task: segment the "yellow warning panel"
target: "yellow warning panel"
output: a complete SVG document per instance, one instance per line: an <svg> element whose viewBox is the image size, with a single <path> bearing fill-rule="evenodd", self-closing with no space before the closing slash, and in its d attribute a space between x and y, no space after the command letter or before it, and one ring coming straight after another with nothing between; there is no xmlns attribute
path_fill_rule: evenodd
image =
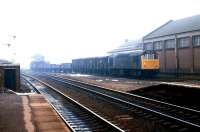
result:
<svg viewBox="0 0 200 132"><path fill-rule="evenodd" d="M158 70L160 67L159 59L144 59L142 56L141 61L141 69L144 70Z"/></svg>

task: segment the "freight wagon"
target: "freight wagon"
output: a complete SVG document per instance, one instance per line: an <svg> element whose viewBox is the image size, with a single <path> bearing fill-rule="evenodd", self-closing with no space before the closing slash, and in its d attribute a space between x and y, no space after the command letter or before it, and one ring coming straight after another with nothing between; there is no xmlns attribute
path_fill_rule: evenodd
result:
<svg viewBox="0 0 200 132"><path fill-rule="evenodd" d="M104 57L96 57L90 58L74 59L72 61L72 71L75 73L92 74L96 74L107 75L109 74L109 60L108 62L109 57L107 56Z"/></svg>

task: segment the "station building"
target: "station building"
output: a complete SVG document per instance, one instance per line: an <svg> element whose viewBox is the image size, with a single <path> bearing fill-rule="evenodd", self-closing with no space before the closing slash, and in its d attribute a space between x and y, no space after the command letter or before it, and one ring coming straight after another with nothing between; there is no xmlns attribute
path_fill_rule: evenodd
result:
<svg viewBox="0 0 200 132"><path fill-rule="evenodd" d="M156 29L150 33L143 37L143 47L144 51L156 51L159 57L160 63L160 72L165 74L167 73L172 74L170 73L187 74L200 74L200 15L189 17L178 20L174 20L176 21L171 20Z"/></svg>

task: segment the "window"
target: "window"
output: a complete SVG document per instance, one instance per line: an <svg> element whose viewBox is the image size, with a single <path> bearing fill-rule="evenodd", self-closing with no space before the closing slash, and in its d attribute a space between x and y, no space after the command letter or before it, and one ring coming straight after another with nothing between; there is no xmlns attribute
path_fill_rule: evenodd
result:
<svg viewBox="0 0 200 132"><path fill-rule="evenodd" d="M144 59L157 59L157 56L154 54L145 54L144 57Z"/></svg>
<svg viewBox="0 0 200 132"><path fill-rule="evenodd" d="M180 48L189 47L189 38L187 36L186 38L182 38L178 39L178 47Z"/></svg>
<svg viewBox="0 0 200 132"><path fill-rule="evenodd" d="M193 39L193 45L196 46L200 46L200 35L198 36L194 36Z"/></svg>
<svg viewBox="0 0 200 132"><path fill-rule="evenodd" d="M147 43L144 45L144 49L147 50L153 50L153 43Z"/></svg>
<svg viewBox="0 0 200 132"><path fill-rule="evenodd" d="M175 40L173 39L169 40L166 40L165 43L166 49L176 48L175 47Z"/></svg>
<svg viewBox="0 0 200 132"><path fill-rule="evenodd" d="M161 41L156 41L158 42L154 42L154 48L155 50L159 50L163 49L163 42Z"/></svg>

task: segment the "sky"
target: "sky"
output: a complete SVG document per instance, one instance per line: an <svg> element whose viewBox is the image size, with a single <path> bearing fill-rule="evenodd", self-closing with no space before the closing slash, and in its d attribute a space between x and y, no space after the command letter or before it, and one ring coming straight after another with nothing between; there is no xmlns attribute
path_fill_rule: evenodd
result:
<svg viewBox="0 0 200 132"><path fill-rule="evenodd" d="M41 54L45 56L45 60L54 63L71 62L71 59L105 55L109 51L116 48L123 43L125 39L131 39L129 40L139 39L161 25L172 19L173 20L200 14L200 7L199 9L200 1L198 0L0 0L0 58L4 59L13 60L21 65L22 68L28 68L32 57L36 54ZM11 47L7 45L11 43Z"/></svg>

